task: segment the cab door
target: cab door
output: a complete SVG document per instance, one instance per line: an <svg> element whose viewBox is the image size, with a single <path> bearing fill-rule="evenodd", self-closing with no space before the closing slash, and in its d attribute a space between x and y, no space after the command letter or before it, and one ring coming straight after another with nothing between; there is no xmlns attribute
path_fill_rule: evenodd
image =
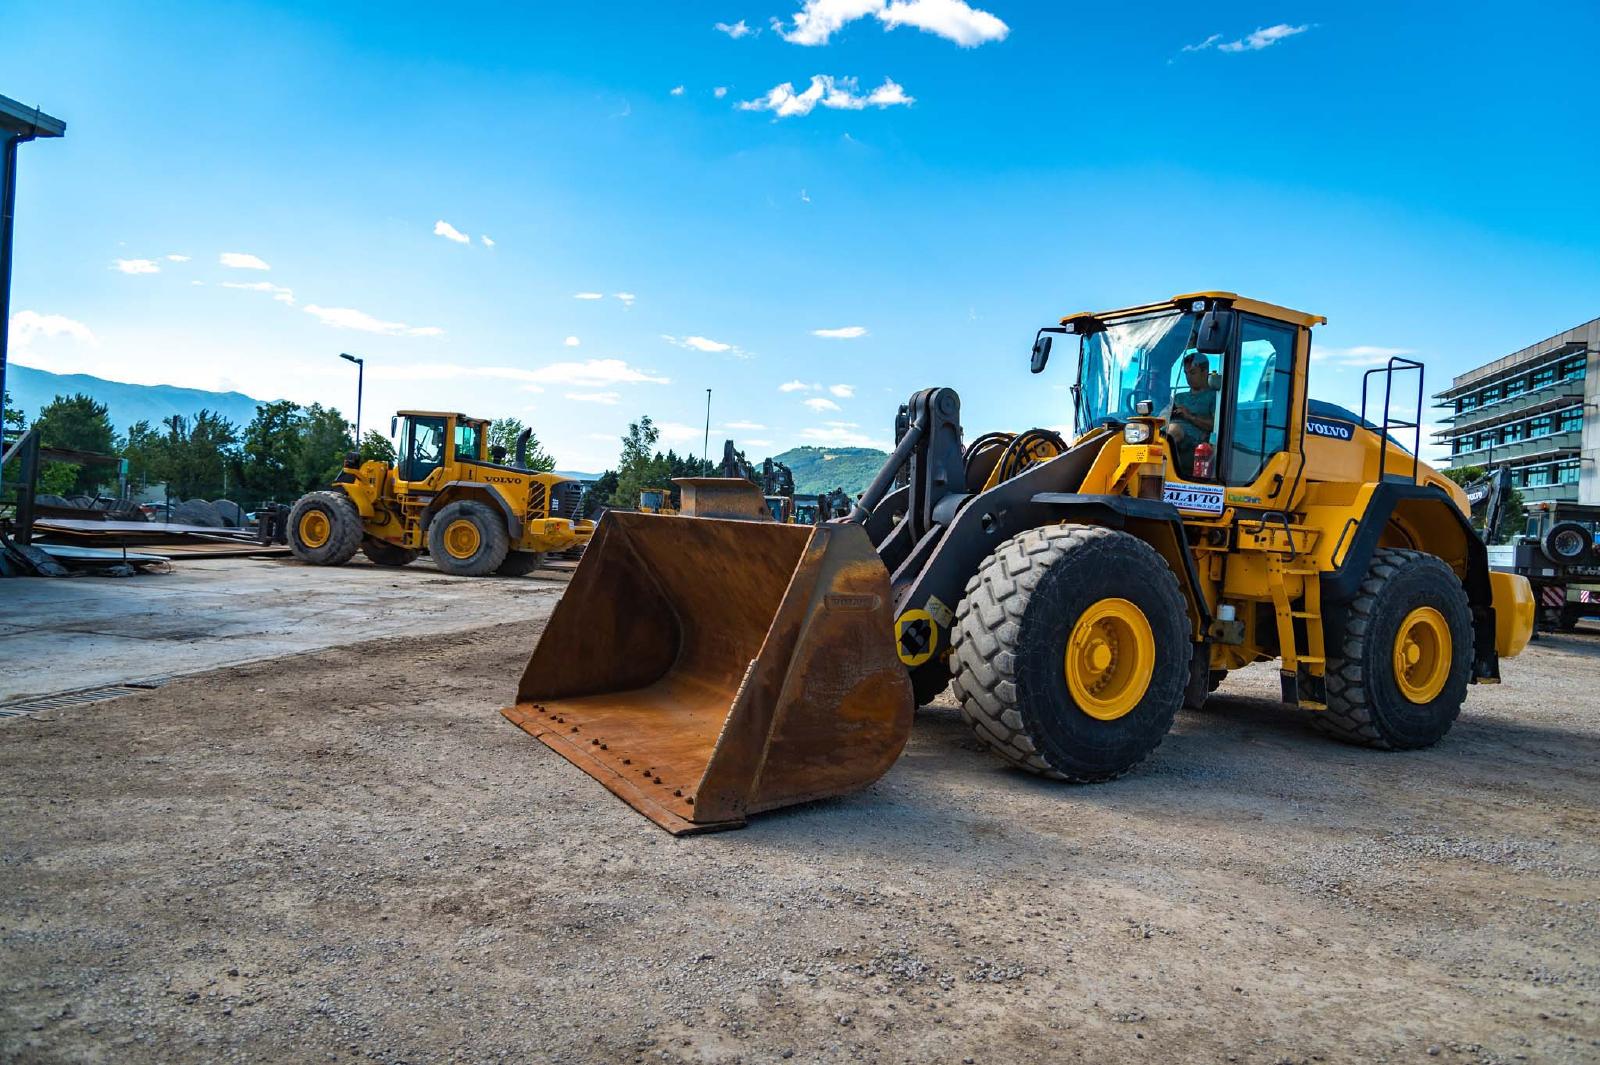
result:
<svg viewBox="0 0 1600 1065"><path fill-rule="evenodd" d="M396 479L400 485L414 490L435 487L443 477L442 471L448 459L449 435L449 419L442 416L411 416L406 419L402 434L400 452L397 464Z"/></svg>
<svg viewBox="0 0 1600 1065"><path fill-rule="evenodd" d="M1219 472L1230 498L1249 497L1268 507L1282 507L1291 495L1300 470L1301 431L1295 414L1304 406L1303 387L1297 388L1297 370L1304 356L1303 329L1290 324L1240 312L1228 398L1228 429Z"/></svg>

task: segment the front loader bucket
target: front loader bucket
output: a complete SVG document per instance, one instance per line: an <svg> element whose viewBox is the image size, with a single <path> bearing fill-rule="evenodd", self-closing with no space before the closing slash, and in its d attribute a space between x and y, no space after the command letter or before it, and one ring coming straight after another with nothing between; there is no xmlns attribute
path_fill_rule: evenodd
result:
<svg viewBox="0 0 1600 1065"><path fill-rule="evenodd" d="M506 717L673 834L741 826L748 814L857 790L880 777L898 757L909 735L914 707L911 683L893 648L889 577L860 526L817 526L616 512L606 514L536 647Z"/></svg>

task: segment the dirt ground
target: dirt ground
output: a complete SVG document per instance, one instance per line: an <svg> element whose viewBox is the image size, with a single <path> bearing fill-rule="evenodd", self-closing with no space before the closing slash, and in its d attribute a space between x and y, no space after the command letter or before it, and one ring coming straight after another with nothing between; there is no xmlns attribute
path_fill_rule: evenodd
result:
<svg viewBox="0 0 1600 1065"><path fill-rule="evenodd" d="M1600 634L1549 639L1505 667L1506 685L1474 689L1457 729L1434 751L1388 755L1321 740L1275 701L1276 673L1258 669L1228 678L1211 713L1189 713L1141 770L1116 783L1077 789L1018 775L979 751L950 706L923 709L907 753L881 782L861 794L761 817L743 831L673 840L498 716L540 623L522 622L421 640L374 642L180 679L149 693L0 725L0 1058L6 1061L1031 1062L1600 1061Z"/></svg>

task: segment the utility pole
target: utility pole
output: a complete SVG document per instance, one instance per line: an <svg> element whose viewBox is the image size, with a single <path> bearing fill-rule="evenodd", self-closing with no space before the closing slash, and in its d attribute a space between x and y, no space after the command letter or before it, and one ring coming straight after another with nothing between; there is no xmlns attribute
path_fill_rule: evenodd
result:
<svg viewBox="0 0 1600 1065"><path fill-rule="evenodd" d="M355 427L355 446L359 451L361 443L361 432L360 434L362 397L364 378L364 359L347 353L341 353L340 358L356 364L358 368L358 388Z"/></svg>
<svg viewBox="0 0 1600 1065"><path fill-rule="evenodd" d="M9 333L13 233L18 149L20 144L39 138L62 137L67 123L0 95L0 452L4 452L4 402Z"/></svg>
<svg viewBox="0 0 1600 1065"><path fill-rule="evenodd" d="M709 440L709 430L711 403L712 389L707 388L705 434L703 442L702 461L703 474L709 475L711 471L708 454Z"/></svg>

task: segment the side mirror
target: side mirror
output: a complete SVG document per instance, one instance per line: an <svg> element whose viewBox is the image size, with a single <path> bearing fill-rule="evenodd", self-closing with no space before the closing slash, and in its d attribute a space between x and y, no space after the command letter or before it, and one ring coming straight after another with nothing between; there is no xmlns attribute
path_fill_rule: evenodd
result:
<svg viewBox="0 0 1600 1065"><path fill-rule="evenodd" d="M1202 355L1226 355L1235 315L1233 311L1214 308L1206 312L1202 318L1197 331L1196 342L1196 350Z"/></svg>
<svg viewBox="0 0 1600 1065"><path fill-rule="evenodd" d="M1047 334L1041 333L1036 339L1032 351L1030 368L1032 373L1037 374L1042 372L1046 367L1053 343L1053 337Z"/></svg>
<svg viewBox="0 0 1600 1065"><path fill-rule="evenodd" d="M398 416L391 416L391 424L390 435L391 439L396 436L398 425Z"/></svg>

